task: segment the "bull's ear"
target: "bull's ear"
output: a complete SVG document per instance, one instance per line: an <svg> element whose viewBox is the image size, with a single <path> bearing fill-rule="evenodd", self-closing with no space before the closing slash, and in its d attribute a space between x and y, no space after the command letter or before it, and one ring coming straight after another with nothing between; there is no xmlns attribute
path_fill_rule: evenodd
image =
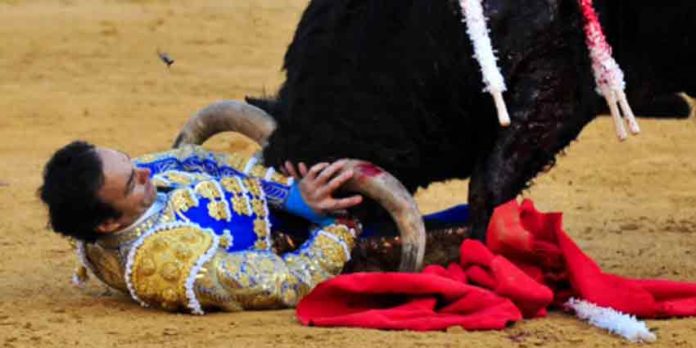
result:
<svg viewBox="0 0 696 348"><path fill-rule="evenodd" d="M119 223L116 219L110 218L96 227L96 232L101 234L105 234L112 233L119 230L121 227L121 223Z"/></svg>

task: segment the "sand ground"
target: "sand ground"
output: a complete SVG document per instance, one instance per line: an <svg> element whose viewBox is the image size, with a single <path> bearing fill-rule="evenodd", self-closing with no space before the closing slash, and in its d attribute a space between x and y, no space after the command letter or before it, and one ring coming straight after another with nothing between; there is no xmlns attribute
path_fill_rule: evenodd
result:
<svg viewBox="0 0 696 348"><path fill-rule="evenodd" d="M423 333L301 327L294 319L293 310L210 315L203 317L169 314L140 308L123 295L107 294L94 282L82 292L68 283L75 260L67 242L45 229L46 215L34 193L40 182L40 170L52 151L76 137L138 154L167 148L178 128L193 111L215 100L274 91L282 79L279 64L306 0L199 0L195 1L135 0L0 0L0 198L0 343L5 347L72 346L180 347L221 346L401 346L487 346L577 346L600 347L625 345L623 341L562 314L552 314L549 318L524 322L500 332L443 332ZM609 118L602 118L589 125L549 174L544 174L524 196L532 197L541 209L565 211L565 226L576 242L608 271L628 276L696 280L696 123L693 119L678 121L642 120L643 134L621 144L615 140ZM696 319L648 321L659 337L655 347L696 347ZM423 212L430 212L466 201L466 182L437 183L417 195ZM169 71L156 57L157 48L170 53L177 61Z"/></svg>

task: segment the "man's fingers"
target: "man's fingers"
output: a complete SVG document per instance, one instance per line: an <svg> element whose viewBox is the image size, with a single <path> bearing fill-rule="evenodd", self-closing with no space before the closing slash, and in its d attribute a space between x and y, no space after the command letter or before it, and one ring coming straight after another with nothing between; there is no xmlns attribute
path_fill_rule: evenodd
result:
<svg viewBox="0 0 696 348"><path fill-rule="evenodd" d="M357 205L362 202L362 195L354 195L354 196L338 199L333 199L327 202L322 208L322 210L331 211L346 209Z"/></svg>
<svg viewBox="0 0 696 348"><path fill-rule="evenodd" d="M345 160L341 160L334 162L326 168L323 170L321 172L317 178L318 183L323 184L325 183L344 167L343 166L348 162Z"/></svg>
<svg viewBox="0 0 696 348"><path fill-rule="evenodd" d="M321 183L318 178L316 182L318 187L315 192L317 197L324 197L326 196L331 197L335 191L352 178L354 173L352 169L350 169L341 173L333 178L327 183Z"/></svg>
<svg viewBox="0 0 696 348"><path fill-rule="evenodd" d="M308 172L307 167L304 162L300 162L299 165L299 170L302 177L306 176Z"/></svg>
<svg viewBox="0 0 696 348"><path fill-rule="evenodd" d="M310 177L310 179L312 179L316 178L319 173L326 168L329 164L325 162L324 162L313 165L306 176Z"/></svg>
<svg viewBox="0 0 696 348"><path fill-rule="evenodd" d="M348 170L341 173L335 177L327 184L320 189L322 194L330 195L353 177L354 173L353 170Z"/></svg>
<svg viewBox="0 0 696 348"><path fill-rule="evenodd" d="M294 166L290 161L286 161L284 164L284 167L288 174L297 179L301 179L301 178L298 174Z"/></svg>

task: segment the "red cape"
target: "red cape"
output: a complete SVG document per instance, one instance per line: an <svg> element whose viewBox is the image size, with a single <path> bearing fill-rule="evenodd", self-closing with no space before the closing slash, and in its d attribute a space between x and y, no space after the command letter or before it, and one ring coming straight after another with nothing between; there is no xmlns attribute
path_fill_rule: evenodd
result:
<svg viewBox="0 0 696 348"><path fill-rule="evenodd" d="M542 213L536 210L531 201L526 200L520 205L514 200L500 206L495 210L489 225L487 245L471 240L463 241L460 251L460 263L447 266L429 266L420 273L358 273L339 276L320 284L297 305L297 317L304 325L359 327L385 329L440 330L452 326L460 326L470 330L500 329L523 318L544 316L551 305L563 303L571 296L644 318L696 316L696 284L664 280L647 280L631 279L604 273L593 260L583 253L562 229L561 213Z"/></svg>

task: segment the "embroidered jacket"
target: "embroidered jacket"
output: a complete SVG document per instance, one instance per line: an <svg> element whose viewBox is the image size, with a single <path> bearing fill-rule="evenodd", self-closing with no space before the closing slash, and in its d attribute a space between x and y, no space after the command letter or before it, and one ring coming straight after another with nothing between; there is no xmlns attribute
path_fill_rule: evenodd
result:
<svg viewBox="0 0 696 348"><path fill-rule="evenodd" d="M255 163L255 159L233 154L216 154L197 146L189 146L162 153L143 156L135 160L136 166L150 169L153 182L160 192L151 208L131 226L121 231L101 237L93 244L78 243L78 252L84 265L109 286L127 292L144 306L157 306L170 310L186 309L199 315L207 308L230 310L272 308L295 305L300 298L320 282L340 272L350 256L350 252L355 243L357 224L347 220L340 223L330 218L314 214L304 202L295 183L291 179ZM301 216L315 223L309 239L295 251L282 255L273 254L270 235L269 206Z"/></svg>

